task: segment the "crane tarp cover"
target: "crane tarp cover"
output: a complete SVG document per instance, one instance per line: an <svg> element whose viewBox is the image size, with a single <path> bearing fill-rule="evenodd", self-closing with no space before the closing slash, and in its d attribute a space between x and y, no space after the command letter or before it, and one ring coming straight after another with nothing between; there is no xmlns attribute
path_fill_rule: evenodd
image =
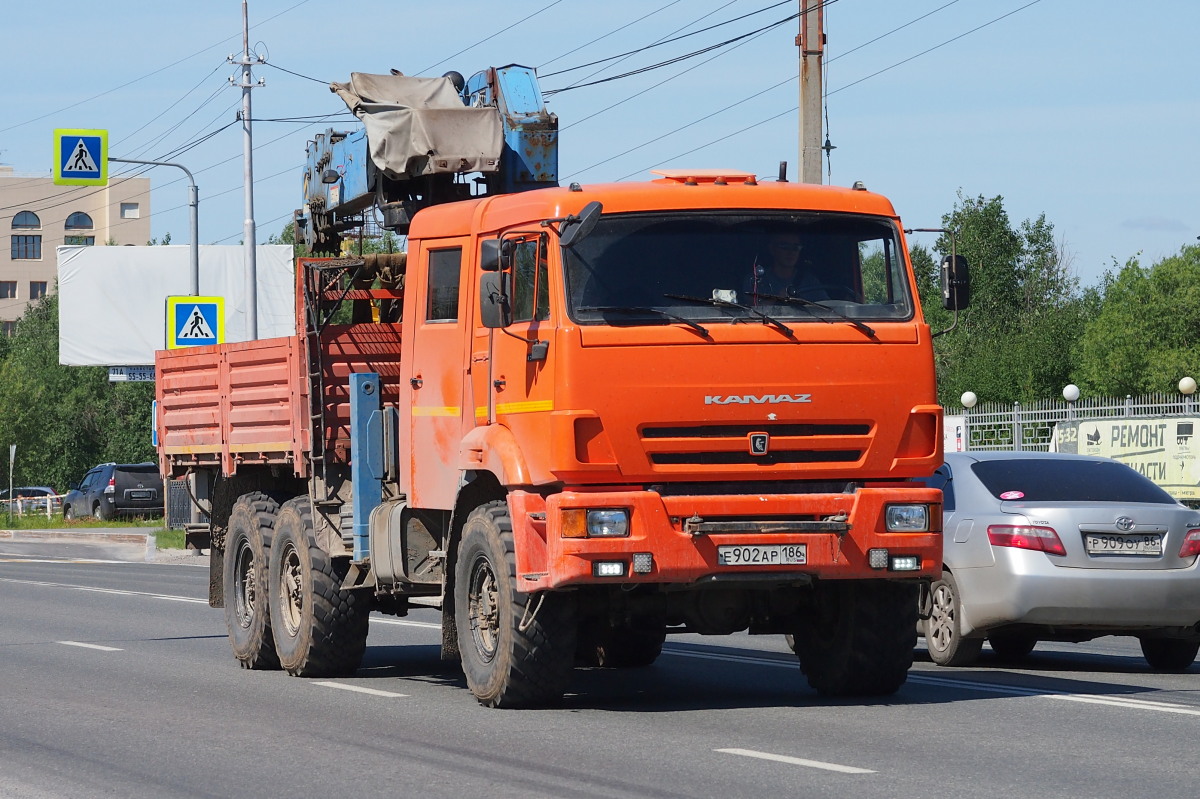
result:
<svg viewBox="0 0 1200 799"><path fill-rule="evenodd" d="M351 73L349 83L331 83L331 90L338 94L366 128L369 153L375 166L392 179L403 180L436 173L495 172L498 168L503 141L501 121L496 107L466 107L449 79Z"/></svg>

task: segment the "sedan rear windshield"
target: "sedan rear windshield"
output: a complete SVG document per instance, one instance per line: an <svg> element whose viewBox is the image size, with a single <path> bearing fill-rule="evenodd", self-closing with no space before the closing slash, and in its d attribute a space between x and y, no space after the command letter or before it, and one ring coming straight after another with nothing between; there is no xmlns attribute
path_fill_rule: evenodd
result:
<svg viewBox="0 0 1200 799"><path fill-rule="evenodd" d="M1147 478L1126 465L1116 462L1063 459L1006 459L975 462L970 467L989 492L999 499L1018 500L1025 502L1068 502L1072 501L1158 503L1175 504L1173 498Z"/></svg>

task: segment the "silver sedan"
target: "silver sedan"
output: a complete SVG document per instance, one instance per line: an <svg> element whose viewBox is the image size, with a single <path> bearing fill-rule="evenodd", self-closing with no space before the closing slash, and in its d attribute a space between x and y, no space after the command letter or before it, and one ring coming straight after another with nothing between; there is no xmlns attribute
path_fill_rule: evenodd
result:
<svg viewBox="0 0 1200 799"><path fill-rule="evenodd" d="M921 629L932 661L945 666L969 665L978 657L986 639L999 658L1013 661L1030 653L1039 640L1080 642L1106 635L1137 636L1148 664L1156 670L1183 671L1194 662L1200 643L1200 512L1186 508L1144 476L1124 464L1105 458L1054 453L973 451L947 454L943 465L927 483L944 491L944 572L923 598Z"/></svg>

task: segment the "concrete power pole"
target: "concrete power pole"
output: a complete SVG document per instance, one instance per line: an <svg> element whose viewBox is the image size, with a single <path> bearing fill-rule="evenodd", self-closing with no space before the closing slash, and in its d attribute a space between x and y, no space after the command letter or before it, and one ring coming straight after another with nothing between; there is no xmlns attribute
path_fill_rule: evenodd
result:
<svg viewBox="0 0 1200 799"><path fill-rule="evenodd" d="M800 51L800 92L799 115L800 159L799 181L805 183L822 184L822 117L823 103L822 76L824 44L823 7L826 0L800 0L800 33L796 41Z"/></svg>
<svg viewBox="0 0 1200 799"><path fill-rule="evenodd" d="M244 192L244 214L245 290L247 295L246 318L248 340L258 339L257 308L256 244L256 229L254 220L252 139L251 90L264 84L261 78L256 84L252 78L251 65L263 62L250 51L248 36L248 0L242 0L243 30L243 51L238 61L230 57L229 61L241 66L241 80L235 82L231 77L231 82L242 89L242 102L241 119L243 128Z"/></svg>

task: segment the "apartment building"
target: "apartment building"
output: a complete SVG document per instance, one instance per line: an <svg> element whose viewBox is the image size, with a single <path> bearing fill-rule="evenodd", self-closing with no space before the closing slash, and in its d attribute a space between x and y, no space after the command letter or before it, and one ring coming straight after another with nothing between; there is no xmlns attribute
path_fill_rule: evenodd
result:
<svg viewBox="0 0 1200 799"><path fill-rule="evenodd" d="M55 290L57 270L56 248L62 244L92 245L145 245L150 237L150 180L146 178L112 178L107 186L57 186L48 175L17 175L11 166L0 166L0 249L0 335L13 335L18 321L29 303Z"/></svg>

